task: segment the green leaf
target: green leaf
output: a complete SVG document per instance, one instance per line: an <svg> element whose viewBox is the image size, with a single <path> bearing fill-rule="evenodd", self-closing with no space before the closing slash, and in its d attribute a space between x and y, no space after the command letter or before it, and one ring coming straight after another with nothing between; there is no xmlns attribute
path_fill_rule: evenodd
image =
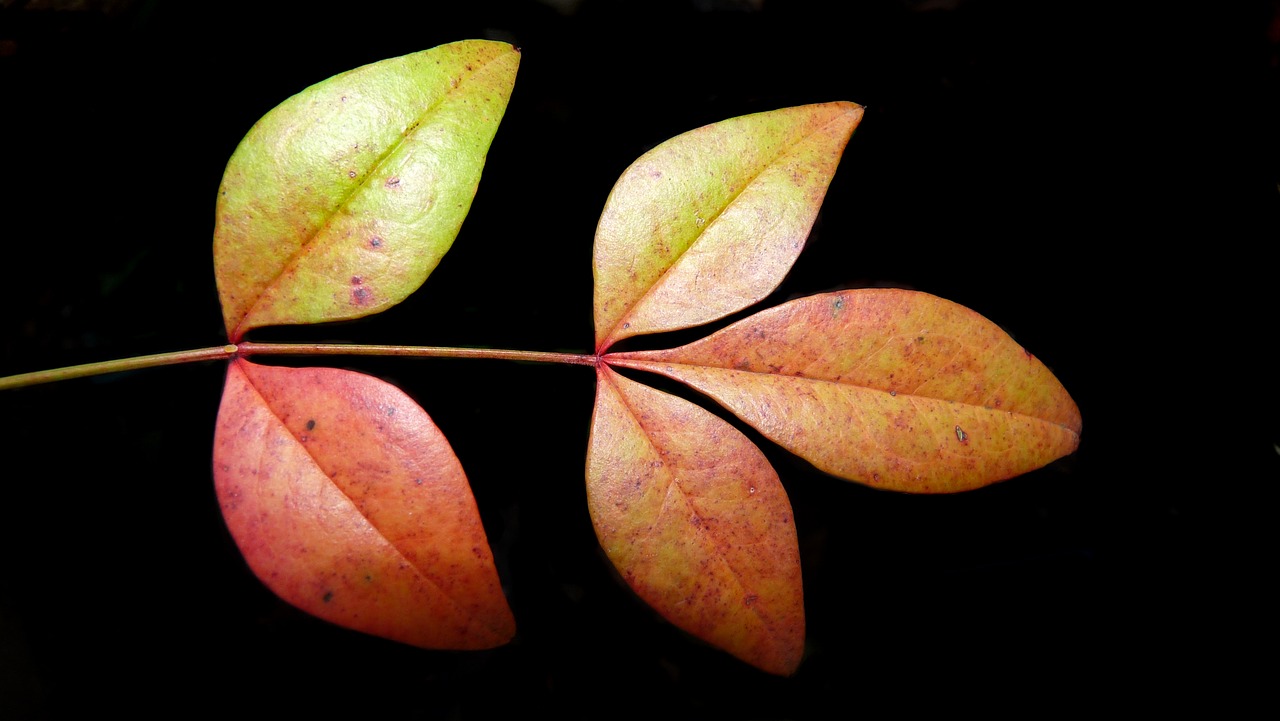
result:
<svg viewBox="0 0 1280 721"><path fill-rule="evenodd" d="M695 404L624 378L608 367L600 364L587 463L587 492L590 515L602 548L628 585L648 604L683 630L767 672L789 676L800 663L804 645L803 595L797 538L790 503L777 475L759 449L732 426Z"/></svg>
<svg viewBox="0 0 1280 721"><path fill-rule="evenodd" d="M426 648L479 649L505 644L515 630L468 481L449 444L425 412L398 388L366 375L337 369L264 366L237 359L230 364L216 428L213 459L215 487L226 524L254 574L283 599L309 613L345 627Z"/></svg>
<svg viewBox="0 0 1280 721"><path fill-rule="evenodd" d="M519 52L507 43L463 41L357 68L311 86L266 114L247 134L228 163L218 196L214 242L215 273L228 337L237 343L248 330L268 325L317 323L365 316L392 307L420 287L454 241L475 194L487 152L506 107L519 63Z"/></svg>
<svg viewBox="0 0 1280 721"><path fill-rule="evenodd" d="M861 107L849 101L789 108L739 117L699 128L666 141L638 159L620 176L607 201L596 232L594 251L594 315L597 353L626 337L695 326L731 314L763 298L780 283L804 245L847 141L864 113Z"/></svg>
<svg viewBox="0 0 1280 721"><path fill-rule="evenodd" d="M765 310L698 341L676 349L608 354L605 363L663 374L706 393L775 442L831 474L881 488L922 493L963 491L1020 475L1076 450L1082 421L1075 403L1052 373L997 326L970 309L924 293L892 289L866 289L810 296Z"/></svg>

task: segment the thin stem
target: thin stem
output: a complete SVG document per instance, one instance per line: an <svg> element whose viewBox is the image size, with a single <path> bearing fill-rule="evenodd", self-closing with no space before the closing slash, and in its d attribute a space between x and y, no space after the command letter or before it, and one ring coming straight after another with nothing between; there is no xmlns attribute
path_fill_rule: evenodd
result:
<svg viewBox="0 0 1280 721"><path fill-rule="evenodd" d="M383 345L303 344L257 343L248 341L239 344L240 355L362 355L491 359L586 365L596 365L598 356L564 353L476 348L463 348Z"/></svg>
<svg viewBox="0 0 1280 721"><path fill-rule="evenodd" d="M238 350L234 344L201 349L157 354L117 360L98 362L21 374L0 378L0 390L22 387L57 381L145 368L191 362L225 359L234 356Z"/></svg>
<svg viewBox="0 0 1280 721"><path fill-rule="evenodd" d="M86 364L0 377L0 391L51 382L145 368L191 362L228 359L239 356L262 355L364 355L459 358L479 358L584 365L596 365L599 356L562 353L495 349L376 345L308 344L264 343L244 342L239 344L159 354Z"/></svg>

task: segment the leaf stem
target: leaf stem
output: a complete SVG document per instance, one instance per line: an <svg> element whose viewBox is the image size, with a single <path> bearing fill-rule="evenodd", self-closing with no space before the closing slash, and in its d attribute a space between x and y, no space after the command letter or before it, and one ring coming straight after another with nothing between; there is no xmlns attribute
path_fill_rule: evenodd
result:
<svg viewBox="0 0 1280 721"><path fill-rule="evenodd" d="M565 353L478 348L431 347L417 346L321 344L294 344L258 343L245 341L239 344L240 354L246 356L258 354L283 355L363 355L492 359L585 365L595 365L598 359L597 355L586 355Z"/></svg>
<svg viewBox="0 0 1280 721"><path fill-rule="evenodd" d="M22 387L51 382L173 364L222 359L234 357L239 350L234 344L208 348L165 353L78 365L14 375L0 378L0 390Z"/></svg>
<svg viewBox="0 0 1280 721"><path fill-rule="evenodd" d="M0 391L58 381L180 363L228 359L239 356L262 355L361 355L496 359L535 362L595 365L599 356L563 353L496 349L377 345L303 344L242 342L237 345L228 345L192 350L165 353L78 365L14 375L0 378Z"/></svg>

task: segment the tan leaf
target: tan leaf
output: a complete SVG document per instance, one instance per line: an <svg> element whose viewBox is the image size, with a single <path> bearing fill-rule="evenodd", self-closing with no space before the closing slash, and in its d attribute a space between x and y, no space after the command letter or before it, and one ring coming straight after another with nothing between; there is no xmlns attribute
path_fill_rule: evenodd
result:
<svg viewBox="0 0 1280 721"><path fill-rule="evenodd" d="M1081 427L1080 412L1064 388L1045 366L989 320L962 306L924 293L893 289L866 289L810 296L762 311L701 340L676 349L608 354L606 363L664 374L706 393L774 441L831 474L881 488L924 493L964 491L1028 472L1077 449Z"/></svg>
<svg viewBox="0 0 1280 721"><path fill-rule="evenodd" d="M789 501L777 475L757 447L729 424L692 403L629 380L601 364L587 463L587 489L590 514L602 547L623 578L640 597L676 626L772 674L792 674L801 660L804 641L803 597L797 540Z"/></svg>
<svg viewBox="0 0 1280 721"><path fill-rule="evenodd" d="M694 326L725 316L762 299L779 284L803 248L848 139L863 115L862 107L848 101L795 107L734 118L693 130L666 141L636 160L620 177L608 198L598 225L594 246L596 351L602 352L621 338Z"/></svg>

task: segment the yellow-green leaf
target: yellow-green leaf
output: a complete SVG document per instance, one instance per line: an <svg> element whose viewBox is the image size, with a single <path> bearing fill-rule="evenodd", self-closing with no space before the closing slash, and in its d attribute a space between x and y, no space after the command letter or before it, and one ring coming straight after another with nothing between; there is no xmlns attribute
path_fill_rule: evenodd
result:
<svg viewBox="0 0 1280 721"><path fill-rule="evenodd" d="M1025 473L1077 449L1082 420L1074 401L1050 371L997 326L970 309L925 293L892 289L866 289L809 296L765 310L691 344L670 350L608 354L606 363L664 374L706 393L774 441L831 474L881 488L924 493L964 491Z"/></svg>
<svg viewBox="0 0 1280 721"><path fill-rule="evenodd" d="M601 547L636 594L676 626L767 672L784 675L794 672L801 659L804 642L803 596L797 538L789 501L776 473L756 446L732 426L697 405L624 378L601 364L587 460L587 492L590 513Z"/></svg>
<svg viewBox="0 0 1280 721"><path fill-rule="evenodd" d="M218 195L214 241L215 272L228 336L235 343L250 329L268 325L317 323L365 316L395 305L421 286L455 239L474 197L488 149L507 106L519 61L519 52L509 44L476 40L459 42L361 67L313 85L269 112L250 130L229 161Z"/></svg>
<svg viewBox="0 0 1280 721"><path fill-rule="evenodd" d="M690 131L667 141L640 157L620 176L607 201L597 228L594 249L594 316L597 352L602 352L618 340L635 335L685 328L712 321L757 302L778 286L802 249L847 141L863 115L862 107L847 101L788 108L734 118Z"/></svg>
<svg viewBox="0 0 1280 721"><path fill-rule="evenodd" d="M315 616L352 629L422 647L442 649L482 649L508 643L515 630L473 496L462 469L446 439L424 411L398 388L369 376L339 369L262 366L239 359L230 364L215 433L214 485L227 526L253 572L282 599Z"/></svg>

